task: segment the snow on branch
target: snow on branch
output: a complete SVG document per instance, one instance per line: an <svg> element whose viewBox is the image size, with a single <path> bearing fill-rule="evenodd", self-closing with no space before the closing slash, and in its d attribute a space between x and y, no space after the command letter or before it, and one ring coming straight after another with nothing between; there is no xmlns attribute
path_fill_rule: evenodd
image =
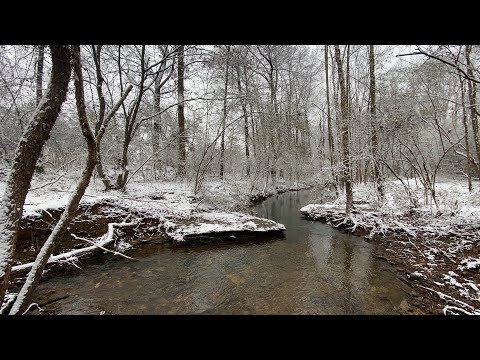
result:
<svg viewBox="0 0 480 360"><path fill-rule="evenodd" d="M133 226L138 224L135 222L109 223L107 233L100 238L99 241L88 247L77 249L67 252L56 255L50 257L47 263L55 263L61 260L65 260L70 259L79 255L85 254L96 250L100 248L106 251L105 246L111 243L114 239L114 232L116 228L128 227ZM12 274L29 270L33 266L34 262L23 264L12 267ZM121 254L122 256L133 259L122 254ZM121 255L119 253L113 252L117 255Z"/></svg>

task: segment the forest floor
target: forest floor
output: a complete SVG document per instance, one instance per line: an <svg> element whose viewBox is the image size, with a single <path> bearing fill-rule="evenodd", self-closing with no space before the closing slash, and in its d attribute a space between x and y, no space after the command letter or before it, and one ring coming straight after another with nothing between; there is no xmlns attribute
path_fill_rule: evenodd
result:
<svg viewBox="0 0 480 360"><path fill-rule="evenodd" d="M341 230L363 236L369 241L374 241L379 245L376 256L387 261L395 267L399 278L410 284L422 295L412 299L412 305L422 308L425 312L433 314L480 314L480 190L468 191L466 184L450 181L438 182L436 186L438 208L433 204L428 204L414 208L411 208L400 182L390 181L386 185L386 202L380 207L373 186L363 184L354 187L354 209L349 217L345 217L345 198L343 194L335 200L328 202L322 201L302 207L301 212L309 218L326 222ZM418 199L423 199L423 188L411 184ZM474 189L478 189L478 183L474 183Z"/></svg>

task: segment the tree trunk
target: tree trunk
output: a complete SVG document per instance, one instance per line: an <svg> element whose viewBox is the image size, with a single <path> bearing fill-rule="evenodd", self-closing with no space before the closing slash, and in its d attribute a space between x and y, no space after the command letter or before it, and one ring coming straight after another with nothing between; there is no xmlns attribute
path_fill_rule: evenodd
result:
<svg viewBox="0 0 480 360"><path fill-rule="evenodd" d="M71 70L70 57L70 50L68 46L51 45L50 49L52 61L52 68L50 81L47 92L38 105L18 145L14 161L7 180L5 190L0 207L0 305L3 301L10 274L17 237L18 225L22 215L24 203L38 158L45 143L48 139L53 126L58 116L62 104L66 97Z"/></svg>
<svg viewBox="0 0 480 360"><path fill-rule="evenodd" d="M250 174L250 164L249 141L249 126L247 109L246 104L246 94L242 93L240 68L237 64L236 68L237 78L237 85L239 93L242 110L244 118L244 136L245 144L246 166L246 176L248 177Z"/></svg>
<svg viewBox="0 0 480 360"><path fill-rule="evenodd" d="M347 105L346 105L348 113L348 117L350 120L351 116L351 104L350 83L350 45L346 45L346 70L345 77L346 89L346 93Z"/></svg>
<svg viewBox="0 0 480 360"><path fill-rule="evenodd" d="M125 185L126 185L129 173L128 160L128 148L130 143L130 139L125 139L123 146L122 156L121 163L121 173L118 175L116 183L116 188L123 191L125 190Z"/></svg>
<svg viewBox="0 0 480 360"><path fill-rule="evenodd" d="M227 112L227 95L229 75L229 60L230 46L226 44L226 54L225 77L224 90L223 109L223 113L221 127L221 134L220 157L220 178L223 179L224 177L224 171L225 149L225 131Z"/></svg>
<svg viewBox="0 0 480 360"><path fill-rule="evenodd" d="M99 131L102 126L105 119L105 115L106 105L102 87L104 80L101 71L101 57L102 45L98 45L96 46L92 45L92 50L96 73L96 89L98 98L99 106L99 110L95 126L95 136L97 136ZM113 189L113 186L111 180L107 174L105 173L101 159L100 148L100 144L97 144L98 148L96 171L102 182L104 186L107 191Z"/></svg>
<svg viewBox="0 0 480 360"><path fill-rule="evenodd" d="M470 193L472 190L472 185L470 165L470 157L469 134L467 121L467 117L465 101L465 89L464 82L461 76L459 76L461 87L461 94L462 116L462 121L464 129L465 137L465 144L467 161L466 168L468 183L468 189Z"/></svg>
<svg viewBox="0 0 480 360"><path fill-rule="evenodd" d="M163 72L166 66L166 62L162 62L159 71L160 73L155 80L154 91L154 113L158 115L153 118L152 148L154 156L153 165L154 179L157 179L157 172L161 172L161 165L159 153L160 153L160 141L162 134L161 116L160 112L161 112L160 106L161 100L161 89L164 83L162 82L163 76ZM163 53L163 57L165 57L168 50L168 46L167 44L163 50L159 44L158 49Z"/></svg>
<svg viewBox="0 0 480 360"><path fill-rule="evenodd" d="M342 61L340 55L340 50L338 45L335 45L335 55L340 86L341 98L341 137L343 152L343 176L345 185L346 199L346 215L350 214L353 206L353 196L351 175L350 166L349 141L349 123L348 102L346 90L345 80L343 72Z"/></svg>
<svg viewBox="0 0 480 360"><path fill-rule="evenodd" d="M177 70L178 78L178 132L179 130L178 143L179 147L178 152L178 173L180 177L184 177L186 173L186 143L185 128L184 105L184 47L182 44L178 49L178 68Z"/></svg>
<svg viewBox="0 0 480 360"><path fill-rule="evenodd" d="M40 102L42 98L43 94L43 79L44 57L44 51L45 45L38 45L38 55L36 67L36 104L37 106Z"/></svg>
<svg viewBox="0 0 480 360"><path fill-rule="evenodd" d="M270 89L270 102L269 123L270 145L272 152L273 157L270 166L270 174L272 181L272 185L275 185L277 176L277 169L278 155L275 142L276 135L276 131L278 124L279 115L277 102L276 97L277 90L276 89L276 85L274 81L273 76L274 71L272 66L271 68L269 85Z"/></svg>
<svg viewBox="0 0 480 360"><path fill-rule="evenodd" d="M153 165L154 179L157 180L157 173L161 168L159 158L160 147L161 125L161 115L158 115L153 118L152 149L154 154ZM158 77L155 82L154 95L154 113L160 113L160 89L161 91L160 84L162 78Z"/></svg>
<svg viewBox="0 0 480 360"><path fill-rule="evenodd" d="M331 117L330 100L329 82L328 55L328 45L325 45L324 52L325 50L325 69L326 83L327 117L327 125L328 137L329 153L332 178L335 182L335 191L337 197L338 195L338 179L334 172L335 162L334 153L335 155L334 148L334 143L332 125Z"/></svg>
<svg viewBox="0 0 480 360"><path fill-rule="evenodd" d="M249 81L247 74L246 67L245 65L243 68L244 72L245 84L245 104L249 103L248 104L250 113L251 137L251 141L253 152L253 159L257 158L256 157L256 148L255 135L256 137L255 130L255 119L253 109L252 101L250 96Z"/></svg>
<svg viewBox="0 0 480 360"><path fill-rule="evenodd" d="M72 217L73 218L82 197L88 185L96 164L96 158L97 144L89 125L85 109L85 105L83 83L83 78L80 61L80 48L77 44L72 47L72 63L75 75L75 94L77 110L82 133L87 143L88 153L86 164L81 178L71 199L58 222L37 256L35 263L32 267L22 288L9 314L12 315L21 314L27 309L36 288L51 254L53 250L53 246L56 240L65 236Z"/></svg>
<svg viewBox="0 0 480 360"><path fill-rule="evenodd" d="M477 155L477 165L476 169L478 177L480 181L480 148L479 129L478 120L476 112L476 82L469 80L467 80L470 106L470 110L472 126L473 133L475 146ZM470 58L470 53L472 49L472 45L466 45L467 74L470 78L474 79L475 78Z"/></svg>
<svg viewBox="0 0 480 360"><path fill-rule="evenodd" d="M369 57L370 79L370 102L371 124L372 151L373 167L373 180L376 186L380 202L383 202L385 197L384 190L383 182L381 176L380 168L378 142L378 138L377 129L378 125L376 117L376 94L375 71L374 49L374 45L369 45Z"/></svg>
<svg viewBox="0 0 480 360"><path fill-rule="evenodd" d="M341 141L340 136L341 138L341 126L339 104L340 100L339 95L339 84L336 80L336 62L334 52L333 54L329 48L332 64L331 77L333 93L333 97L334 101L333 101L335 113L335 129L336 131L334 144L335 143L337 144L337 148L339 152L341 161L342 155L340 153ZM336 173L336 181L339 188L342 189L345 187L343 173L340 177Z"/></svg>
<svg viewBox="0 0 480 360"><path fill-rule="evenodd" d="M100 149L98 149L98 155L97 153L98 162L96 166L96 170L98 174L99 177L103 183L106 191L112 190L114 186L113 186L109 177L105 172L103 168L103 166L101 158Z"/></svg>

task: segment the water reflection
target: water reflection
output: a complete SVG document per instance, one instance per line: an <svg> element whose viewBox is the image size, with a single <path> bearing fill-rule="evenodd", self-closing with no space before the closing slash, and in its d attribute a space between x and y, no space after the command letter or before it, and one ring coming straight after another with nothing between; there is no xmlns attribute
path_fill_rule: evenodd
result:
<svg viewBox="0 0 480 360"><path fill-rule="evenodd" d="M387 271L382 271L377 260L372 257L373 245L365 242L360 238L341 233L324 224L307 220L300 215L299 209L310 201L312 194L308 191L300 191L275 196L252 208L252 213L283 223L287 228L285 238L273 241L253 242L224 246L205 246L193 248L173 248L167 245L160 245L147 255L144 250L131 253L140 261L120 259L86 267L78 276L59 276L40 284L38 302L42 304L62 295L71 295L66 299L53 302L43 307L49 312L61 314L105 312L109 314L332 314L399 313L398 304L404 299L403 284Z"/></svg>

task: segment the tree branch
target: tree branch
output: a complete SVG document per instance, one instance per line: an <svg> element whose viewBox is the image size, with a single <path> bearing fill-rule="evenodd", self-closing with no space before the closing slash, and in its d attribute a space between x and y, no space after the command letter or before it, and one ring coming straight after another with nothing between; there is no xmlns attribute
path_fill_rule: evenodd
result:
<svg viewBox="0 0 480 360"><path fill-rule="evenodd" d="M417 47L417 52L395 55L398 57L406 56L423 55L430 58L434 59L454 68L461 72L464 78L474 82L480 84L480 81L467 75L468 74L456 64L450 62L444 59L434 55L428 53L418 48Z"/></svg>

